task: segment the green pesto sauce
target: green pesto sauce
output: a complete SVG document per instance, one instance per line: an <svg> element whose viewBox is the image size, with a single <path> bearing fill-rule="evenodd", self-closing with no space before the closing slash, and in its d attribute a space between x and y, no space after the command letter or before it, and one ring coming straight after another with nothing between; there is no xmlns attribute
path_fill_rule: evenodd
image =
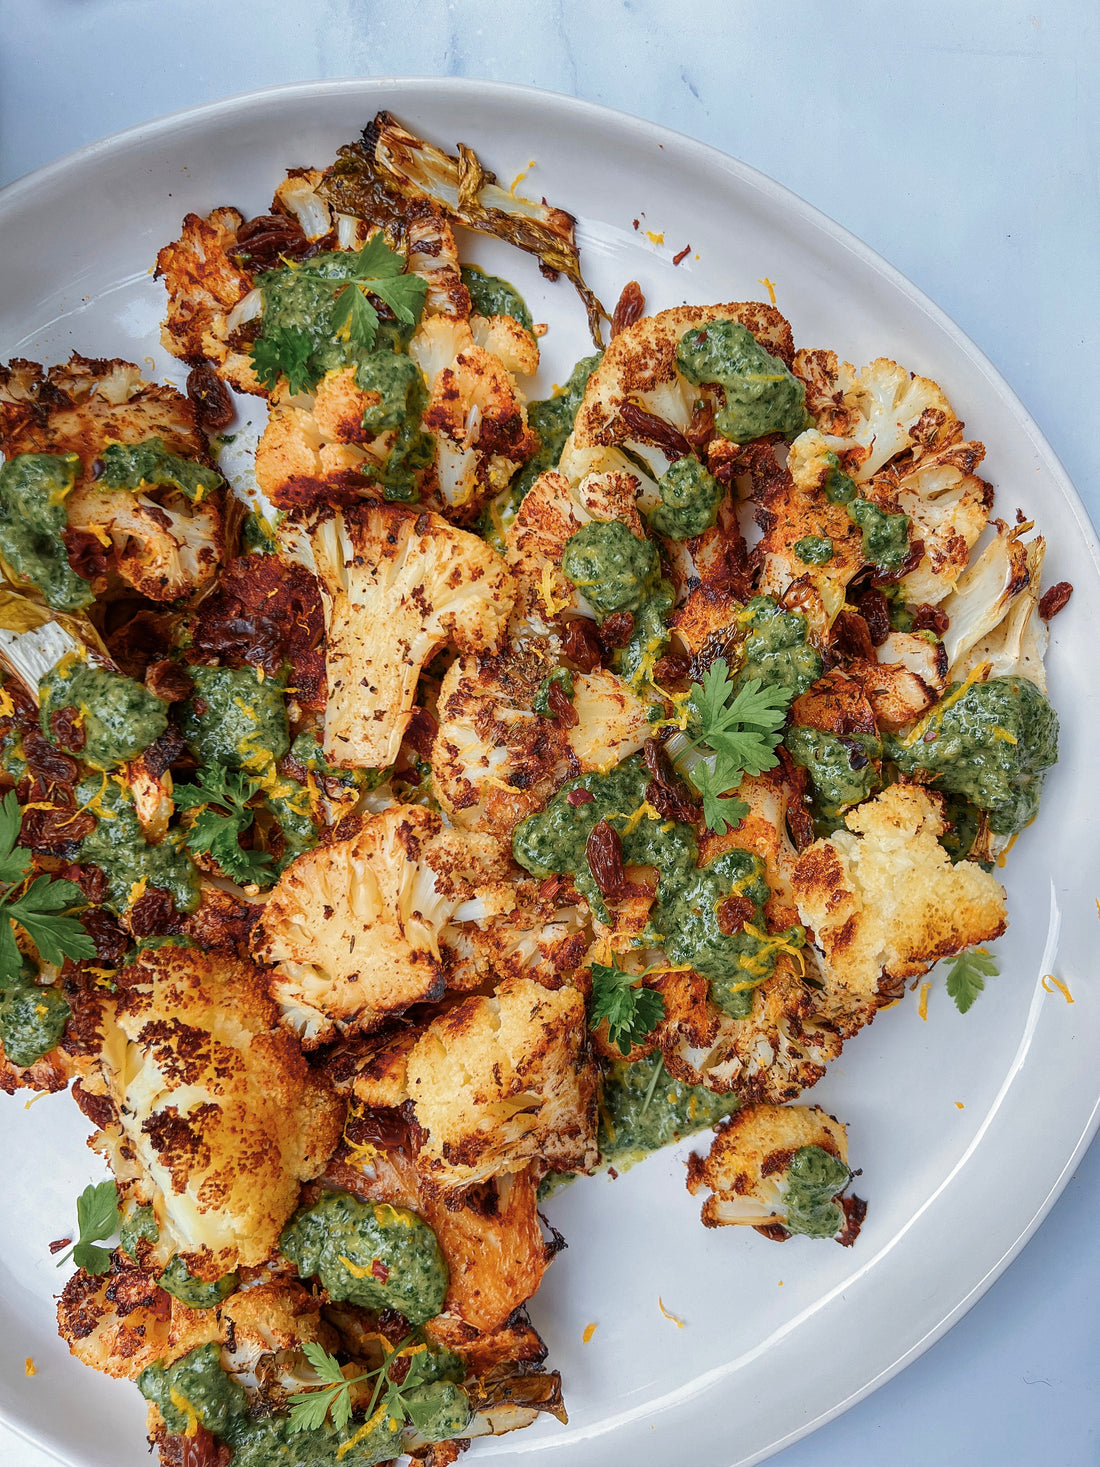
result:
<svg viewBox="0 0 1100 1467"><path fill-rule="evenodd" d="M132 886L141 881L170 893L179 912L195 910L200 896L197 872L183 846L183 834L177 829L170 830L158 845L147 844L131 798L114 779L103 779L92 776L85 779L77 787L78 806L91 805L98 820L95 827L80 843L76 858L79 863L96 865L105 873L108 885L106 904L119 914L128 908Z"/></svg>
<svg viewBox="0 0 1100 1467"><path fill-rule="evenodd" d="M807 1146L796 1151L787 1169L786 1216L784 1225L790 1233L822 1238L832 1238L844 1227L844 1211L833 1199L847 1186L851 1175L847 1166L838 1158L816 1146Z"/></svg>
<svg viewBox="0 0 1100 1467"><path fill-rule="evenodd" d="M649 540L637 538L621 521L594 521L584 525L567 540L562 559L562 572L593 607L600 622L617 611L637 612L653 593L660 580L660 564L657 549Z"/></svg>
<svg viewBox="0 0 1100 1467"><path fill-rule="evenodd" d="M657 482L662 502L649 514L649 523L656 532L671 539L684 540L701 534L715 524L723 493L722 487L694 455L688 455L673 462Z"/></svg>
<svg viewBox="0 0 1100 1467"><path fill-rule="evenodd" d="M403 1454L401 1429L391 1429L387 1418L382 1418L365 1436L357 1437L364 1424L355 1418L342 1428L336 1428L328 1420L318 1429L292 1433L288 1415L276 1415L268 1418L246 1420L233 1428L230 1439L233 1450L232 1467L367 1467L399 1457ZM355 1437L355 1447L346 1446Z"/></svg>
<svg viewBox="0 0 1100 1467"><path fill-rule="evenodd" d="M692 1087L668 1075L658 1051L632 1064L625 1061L614 1061L604 1073L598 1139L601 1163L621 1170L655 1150L709 1128L736 1109L740 1102L737 1094L718 1094L703 1087Z"/></svg>
<svg viewBox="0 0 1100 1467"><path fill-rule="evenodd" d="M533 700L533 711L545 717L553 717L554 713L549 701L549 695L552 684L559 684L568 698L572 699L575 691L574 677L571 671L565 668L557 668L545 678L541 682Z"/></svg>
<svg viewBox="0 0 1100 1467"><path fill-rule="evenodd" d="M241 545L244 553L278 554L278 543L274 533L267 519L256 511L249 511L244 517L241 527Z"/></svg>
<svg viewBox="0 0 1100 1467"><path fill-rule="evenodd" d="M0 989L0 1037L7 1060L18 1067L28 1067L53 1049L61 1037L71 1013L70 1005L58 990L19 978Z"/></svg>
<svg viewBox="0 0 1100 1467"><path fill-rule="evenodd" d="M756 596L749 601L742 616L749 633L743 648L743 663L737 672L740 685L754 678L764 683L792 688L797 697L820 677L822 664L820 656L807 642L807 626L805 618L797 613L780 611L772 597Z"/></svg>
<svg viewBox="0 0 1100 1467"><path fill-rule="evenodd" d="M170 1432L179 1433L186 1431L189 1421L188 1413L172 1401L173 1395L189 1404L203 1426L214 1435L224 1439L230 1438L235 1426L244 1422L247 1409L247 1393L220 1366L220 1347L214 1342L196 1348L168 1367L159 1362L145 1368L138 1377L137 1385L144 1397L158 1407Z"/></svg>
<svg viewBox="0 0 1100 1467"><path fill-rule="evenodd" d="M102 467L97 479L97 487L113 490L136 492L147 487L170 487L182 492L193 502L224 485L223 477L214 470L180 456L169 450L162 438L154 437L135 444L110 443L103 451L99 460Z"/></svg>
<svg viewBox="0 0 1100 1467"><path fill-rule="evenodd" d="M77 752L87 765L100 770L108 770L136 756L164 733L168 724L167 705L134 680L75 658L65 658L39 681L40 725L45 736L56 744L50 724L51 714L66 708L77 708L86 741Z"/></svg>
<svg viewBox="0 0 1100 1467"><path fill-rule="evenodd" d="M195 666L187 668L195 684L192 698L184 707L180 726L199 762L219 764L236 769L257 771L268 766L286 754L290 744L283 679L266 677L261 683L251 665L240 669Z"/></svg>
<svg viewBox="0 0 1100 1467"><path fill-rule="evenodd" d="M0 466L0 554L15 577L36 587L50 608L70 613L87 607L93 601L92 584L71 569L62 536L67 524L64 499L75 483L81 467L78 455L26 454L13 457Z"/></svg>
<svg viewBox="0 0 1100 1467"><path fill-rule="evenodd" d="M899 572L910 552L909 530L910 522L908 515L885 512L867 499L860 497L854 481L840 469L839 460L835 454L830 453L824 456L831 466L825 482L826 495L832 503L844 505L851 521L861 530L863 559L883 574Z"/></svg>
<svg viewBox="0 0 1100 1467"><path fill-rule="evenodd" d="M214 1308L231 1295L239 1286L239 1276L235 1273L226 1274L216 1281L210 1282L195 1278L189 1271L181 1258L177 1256L171 1260L158 1279L159 1287L192 1309L203 1309Z"/></svg>
<svg viewBox="0 0 1100 1467"><path fill-rule="evenodd" d="M676 359L680 371L693 385L716 384L724 388L727 405L716 414L715 426L718 433L732 442L745 443L777 431L792 437L812 423L805 409L805 389L780 360L766 351L743 324L730 320L722 320L686 332L677 346Z"/></svg>
<svg viewBox="0 0 1100 1467"><path fill-rule="evenodd" d="M887 751L904 773L925 770L938 774L935 789L964 796L989 815L989 827L995 835L1008 836L1023 828L1037 815L1045 770L1056 762L1058 753L1058 716L1038 688L1026 678L1012 675L972 685L939 715L934 710L925 736L907 748L897 737L888 740ZM953 684L946 692L945 703L960 685Z"/></svg>
<svg viewBox="0 0 1100 1467"><path fill-rule="evenodd" d="M136 1261L138 1257L140 1241L144 1240L154 1244L159 1240L159 1229L153 1207L146 1205L133 1208L122 1222L119 1234L119 1247L123 1252Z"/></svg>
<svg viewBox="0 0 1100 1467"><path fill-rule="evenodd" d="M297 1267L301 1277L318 1276L333 1301L345 1300L372 1310L395 1309L416 1326L440 1313L448 1283L448 1268L432 1229L412 1211L358 1200L343 1192L330 1192L310 1206L298 1210L280 1239L280 1249ZM372 1264L379 1262L389 1274L383 1279L372 1273Z"/></svg>
<svg viewBox="0 0 1100 1467"><path fill-rule="evenodd" d="M945 799L945 816L948 826L939 837L939 842L954 863L966 859L970 854L978 835L981 812L971 801L961 796L948 794Z"/></svg>
<svg viewBox="0 0 1100 1467"><path fill-rule="evenodd" d="M308 770L329 780L334 780L348 788L360 788L373 789L383 782L389 773L389 769L345 768L332 766L325 757L322 746L313 732L298 733L293 742L290 752L291 757Z"/></svg>
<svg viewBox="0 0 1100 1467"><path fill-rule="evenodd" d="M814 814L820 833L830 833L841 825L843 811L867 798L881 787L882 782L876 762L882 758L882 743L876 735L854 734L845 741L830 732L813 727L797 726L789 729L784 741L794 761L809 772L814 792Z"/></svg>
<svg viewBox="0 0 1100 1467"><path fill-rule="evenodd" d="M896 585L883 585L878 588L886 599L888 614L891 630L907 633L914 631L915 609L905 601L903 587Z"/></svg>
<svg viewBox="0 0 1100 1467"><path fill-rule="evenodd" d="M396 436L384 465L363 470L383 488L385 500L392 502L414 502L418 497L417 475L434 462L435 442L431 435L421 430L421 417L429 399L420 369L409 356L393 351L373 351L361 361L356 372L357 385L364 390L380 394L380 403L366 407L363 418L363 428L376 435L396 429Z"/></svg>
<svg viewBox="0 0 1100 1467"><path fill-rule="evenodd" d="M751 989L773 974L777 953L777 940L745 932L722 933L716 910L723 898L735 891L754 902L756 931L764 933L762 909L770 893L759 856L734 847L700 869L694 828L685 823L644 818L631 825L631 818L641 805L651 777L640 756L634 755L604 774L592 773L567 782L542 811L521 821L513 834L513 852L518 863L537 877L568 873L599 919L607 920L607 908L591 874L584 851L593 828L604 818L621 837L623 864L655 866L659 874L658 893L644 937L646 945L662 947L672 963L687 963L710 980L711 998L733 1017L745 1017L751 1004ZM567 795L580 788L594 795L589 803L570 805ZM781 935L795 947L805 939L800 927Z"/></svg>
<svg viewBox="0 0 1100 1467"><path fill-rule="evenodd" d="M797 555L804 563L821 566L828 563L832 558L834 551L833 541L828 537L810 535L805 537L794 543L793 549Z"/></svg>
<svg viewBox="0 0 1100 1467"><path fill-rule="evenodd" d="M283 854L271 869L272 878L282 873L298 855L317 846L319 841L318 828L314 820L308 789L297 781L282 777L273 771L264 787L264 801L267 809L282 831L284 842Z"/></svg>
<svg viewBox="0 0 1100 1467"><path fill-rule="evenodd" d="M573 429L575 418L589 378L601 359L602 353L578 361L566 384L549 399L533 401L527 405L528 426L536 432L540 441L539 452L528 461L509 486L490 503L478 523L478 532L501 554L505 548L503 536L512 525L524 497L540 474L557 467L566 441Z"/></svg>
<svg viewBox="0 0 1100 1467"><path fill-rule="evenodd" d="M475 266L461 266L461 279L470 294L473 313L485 317L497 315L513 317L529 334L534 334L534 323L526 303L514 286L504 279L487 273Z"/></svg>

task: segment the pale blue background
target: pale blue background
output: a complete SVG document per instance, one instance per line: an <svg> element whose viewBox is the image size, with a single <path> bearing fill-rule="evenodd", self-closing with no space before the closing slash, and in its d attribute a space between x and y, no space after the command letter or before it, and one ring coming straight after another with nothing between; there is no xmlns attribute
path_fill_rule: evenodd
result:
<svg viewBox="0 0 1100 1467"><path fill-rule="evenodd" d="M776 178L861 236L945 308L1006 375L1061 457L1098 522L1097 348L1100 343L1100 10L1092 0L926 0L922 5L784 0L604 0L414 0L0 0L0 184L102 135L174 109L273 83L350 75L452 75L529 83L639 114L723 148ZM777 1467L1089 1467L1100 1462L1100 1148L1093 1148L1032 1244L963 1321L917 1363L852 1411L773 1460ZM46 1467L47 1459L0 1428L0 1467ZM1066 852L1067 859L1095 862L1095 852Z"/></svg>

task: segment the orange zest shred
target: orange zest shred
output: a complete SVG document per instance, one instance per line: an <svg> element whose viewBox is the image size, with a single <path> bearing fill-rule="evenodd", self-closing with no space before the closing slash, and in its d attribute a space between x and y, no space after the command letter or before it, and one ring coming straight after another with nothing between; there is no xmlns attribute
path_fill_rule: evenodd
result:
<svg viewBox="0 0 1100 1467"><path fill-rule="evenodd" d="M582 1343L586 1344L590 1342L597 1328L597 1323L593 1322L588 1324L585 1328L582 1335Z"/></svg>
<svg viewBox="0 0 1100 1467"><path fill-rule="evenodd" d="M661 1314L667 1319L675 1324L680 1329L684 1328L684 1321L680 1319L666 1309L660 1296L658 1296L658 1303Z"/></svg>
<svg viewBox="0 0 1100 1467"><path fill-rule="evenodd" d="M33 1357L28 1356L25 1360L25 1375L28 1377L34 1377L37 1373L37 1368Z"/></svg>
<svg viewBox="0 0 1100 1467"><path fill-rule="evenodd" d="M957 1101L953 1103L957 1109L961 1111L965 1108L964 1103Z"/></svg>
<svg viewBox="0 0 1100 1467"><path fill-rule="evenodd" d="M1048 974L1043 977L1041 985L1045 992L1051 993L1056 989L1061 992L1067 1004L1073 1004L1075 1001L1067 985L1052 974Z"/></svg>
<svg viewBox="0 0 1100 1467"><path fill-rule="evenodd" d="M921 985L920 996L918 1006L918 1013L923 1022L927 1020L927 1010L928 998L931 987L931 982L926 982Z"/></svg>
<svg viewBox="0 0 1100 1467"><path fill-rule="evenodd" d="M758 279L758 283L764 286L768 291L770 303L774 306L776 303L775 282L766 277Z"/></svg>
<svg viewBox="0 0 1100 1467"><path fill-rule="evenodd" d="M664 236L663 232L654 232L646 230L646 237L655 245L664 245Z"/></svg>

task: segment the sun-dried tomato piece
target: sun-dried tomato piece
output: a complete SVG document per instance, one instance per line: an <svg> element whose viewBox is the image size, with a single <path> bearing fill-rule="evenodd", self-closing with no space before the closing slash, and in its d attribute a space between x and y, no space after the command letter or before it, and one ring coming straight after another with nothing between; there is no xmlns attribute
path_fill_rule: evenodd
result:
<svg viewBox="0 0 1100 1467"><path fill-rule="evenodd" d="M664 656L657 661L654 667L653 677L656 682L662 685L684 679L691 671L692 663L690 658L682 654L672 653Z"/></svg>
<svg viewBox="0 0 1100 1467"><path fill-rule="evenodd" d="M914 631L930 630L940 637L946 632L950 624L950 619L948 615L941 607L923 603L916 607L914 612L913 627Z"/></svg>
<svg viewBox="0 0 1100 1467"><path fill-rule="evenodd" d="M574 619L567 623L563 639L563 655L582 672L589 673L600 668L603 661L603 649L595 628L591 622L583 619Z"/></svg>
<svg viewBox="0 0 1100 1467"><path fill-rule="evenodd" d="M699 807L688 786L674 771L668 756L656 740L647 738L643 747L644 760L647 768L653 777L645 792L645 799L663 818L692 824L699 819Z"/></svg>
<svg viewBox="0 0 1100 1467"><path fill-rule="evenodd" d="M218 433L228 426L235 416L235 410L227 388L210 365L204 363L193 366L186 380L186 392L193 406L197 425L207 433Z"/></svg>
<svg viewBox="0 0 1100 1467"><path fill-rule="evenodd" d="M1074 588L1070 582L1062 581L1050 587L1042 596L1039 603L1039 616L1047 622L1064 609L1072 594Z"/></svg>
<svg viewBox="0 0 1100 1467"><path fill-rule="evenodd" d="M607 616L598 631L599 640L606 653L627 646L633 634L634 626L633 614L628 611L616 611Z"/></svg>
<svg viewBox="0 0 1100 1467"><path fill-rule="evenodd" d="M796 850L800 853L816 839L810 808L809 783L808 770L794 762L785 746L781 744L777 750L786 783L790 792L786 812L787 825Z"/></svg>
<svg viewBox="0 0 1100 1467"><path fill-rule="evenodd" d="M571 699L559 680L551 680L547 692L547 702L552 715L563 729L574 727L579 723L579 717Z"/></svg>
<svg viewBox="0 0 1100 1467"><path fill-rule="evenodd" d="M249 270L254 273L280 268L282 258L301 259L310 251L310 243L298 221L288 216L278 214L257 216L241 225L237 232L235 253L243 256Z"/></svg>
<svg viewBox="0 0 1100 1467"><path fill-rule="evenodd" d="M690 443L684 435L671 424L636 404L627 402L619 409L619 417L633 439L657 447L670 462L690 455L692 451Z"/></svg>
<svg viewBox="0 0 1100 1467"><path fill-rule="evenodd" d="M712 399L702 398L697 400L693 406L692 417L685 434L686 439L694 450L699 454L714 438L715 407Z"/></svg>
<svg viewBox="0 0 1100 1467"><path fill-rule="evenodd" d="M850 610L844 610L839 613L834 622L832 632L833 648L848 657L861 658L871 661L875 660L874 649L868 624L860 613Z"/></svg>
<svg viewBox="0 0 1100 1467"><path fill-rule="evenodd" d="M107 550L96 535L90 531L68 527L61 534L70 568L78 575L91 583L106 577L109 565Z"/></svg>
<svg viewBox="0 0 1100 1467"><path fill-rule="evenodd" d="M165 732L146 749L141 757L146 770L151 778L158 779L174 764L181 758L187 747L186 741L181 731L174 725L169 725Z"/></svg>
<svg viewBox="0 0 1100 1467"><path fill-rule="evenodd" d="M639 320L645 312L645 299L638 282L631 280L624 286L613 313L610 334L612 339Z"/></svg>
<svg viewBox="0 0 1100 1467"><path fill-rule="evenodd" d="M890 634L889 606L883 593L874 586L867 586L859 594L856 604L867 625L873 647L881 646L887 639Z"/></svg>
<svg viewBox="0 0 1100 1467"><path fill-rule="evenodd" d="M595 883L602 896L614 898L622 894L626 886L625 872L623 863L621 838L606 819L601 819L591 832L586 843L586 859Z"/></svg>

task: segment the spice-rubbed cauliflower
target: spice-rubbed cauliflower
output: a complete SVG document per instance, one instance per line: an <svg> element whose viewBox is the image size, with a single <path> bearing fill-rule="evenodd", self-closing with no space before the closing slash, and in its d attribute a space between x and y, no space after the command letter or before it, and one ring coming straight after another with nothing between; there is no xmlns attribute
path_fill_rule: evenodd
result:
<svg viewBox="0 0 1100 1467"><path fill-rule="evenodd" d="M286 1020L310 1048L350 1029L365 1030L377 1025L382 1016L443 995L446 977L439 946L440 930L471 900L489 916L514 906L513 888L501 878L505 867L495 843L484 836L470 836L446 829L440 816L420 806L394 806L367 819L357 835L303 854L289 867L269 896L251 942L257 960L274 968L271 990Z"/></svg>
<svg viewBox="0 0 1100 1467"><path fill-rule="evenodd" d="M895 784L846 815L846 829L811 845L800 855L792 881L801 921L812 928L825 972L857 1000L875 1001L883 979L902 979L923 974L938 960L999 936L1006 929L1005 896L999 881L970 862L953 863L937 838L946 829L939 797L916 784Z"/></svg>
<svg viewBox="0 0 1100 1467"><path fill-rule="evenodd" d="M117 580L155 601L169 601L201 591L211 582L225 554L221 480L209 467L208 450L188 399L172 387L144 382L140 368L120 360L87 359L74 354L68 363L46 369L21 360L0 369L0 449L8 460L23 454L76 454L80 462L75 482L63 501L67 526L63 533L70 562L99 589L117 589ZM132 488L110 488L110 472L104 469L104 452L112 445L146 445L153 440L216 486L194 493L167 482L151 482L136 474ZM117 579L114 588L105 579L112 571Z"/></svg>
<svg viewBox="0 0 1100 1467"><path fill-rule="evenodd" d="M68 1280L57 1302L58 1332L81 1363L114 1377L135 1379L145 1367L159 1360L175 1360L198 1346L219 1340L222 1331L215 1310L190 1308L159 1287L157 1275L131 1263L118 1251L114 1252L109 1272L93 1276L80 1269Z"/></svg>
<svg viewBox="0 0 1100 1467"><path fill-rule="evenodd" d="M1048 632L1037 614L1045 543L1041 535L1025 543L1021 537L1029 526L1008 526L999 520L992 523L997 533L975 561L965 570L941 605L950 622L943 638L950 681L961 681L983 664L989 667L988 675L995 677L1017 673L1029 678L1045 692L1045 672L1043 661Z"/></svg>
<svg viewBox="0 0 1100 1467"><path fill-rule="evenodd" d="M888 479L900 509L912 519L912 540L922 542L924 549L920 562L900 583L905 600L913 604L938 604L952 590L967 565L970 552L988 522L993 498L993 487L975 474L986 453L983 444L961 441L962 425L955 422L949 435L930 434L934 440L926 450L922 442L923 430L919 422L911 432L916 441L911 453L889 464L877 478Z"/></svg>
<svg viewBox="0 0 1100 1467"><path fill-rule="evenodd" d="M311 531L312 552L325 599L328 695L324 727L324 752L331 763L341 767L387 767L393 763L411 714L421 667L446 642L463 652L490 651L500 645L515 598L513 581L499 556L478 537L454 527L438 516L382 506L358 506L322 519Z"/></svg>
<svg viewBox="0 0 1100 1467"><path fill-rule="evenodd" d="M443 1188L462 1187L542 1161L556 1171L584 1171L595 1164L596 1070L588 1048L584 998L570 985L552 991L527 978L507 978L492 996L467 998L423 1027L409 1043L388 1051L388 1063L363 1070L354 1083L355 1094L367 1106L399 1107L409 1102L416 1123L426 1134L416 1160L419 1171Z"/></svg>
<svg viewBox="0 0 1100 1467"><path fill-rule="evenodd" d="M114 1117L96 1137L125 1193L152 1205L163 1239L170 1241L193 1276L213 1281L241 1266L257 1266L267 1259L297 1201L301 1182L318 1174L340 1137L343 1107L306 1065L296 1041L281 1028L263 973L231 957L171 945L142 951L127 968L116 992L101 998L99 1074L83 1081L85 1090L113 1106Z"/></svg>
<svg viewBox="0 0 1100 1467"><path fill-rule="evenodd" d="M835 1239L847 1246L854 1242L867 1208L858 1198L841 1199L850 1181L846 1127L819 1107L753 1105L744 1107L719 1128L707 1158L692 1154L688 1162L688 1190L695 1196L703 1187L715 1194L704 1201L701 1218L705 1227L744 1225L756 1227L778 1241L795 1234Z"/></svg>
<svg viewBox="0 0 1100 1467"><path fill-rule="evenodd" d="M439 506L455 519L465 522L475 519L489 499L506 487L517 470L539 450L539 438L528 426L525 405L511 372L493 351L477 343L469 322L442 315L426 316L409 343L409 354L424 374L430 398L422 417L423 427L435 437ZM491 337L488 326L484 333L487 342Z"/></svg>

